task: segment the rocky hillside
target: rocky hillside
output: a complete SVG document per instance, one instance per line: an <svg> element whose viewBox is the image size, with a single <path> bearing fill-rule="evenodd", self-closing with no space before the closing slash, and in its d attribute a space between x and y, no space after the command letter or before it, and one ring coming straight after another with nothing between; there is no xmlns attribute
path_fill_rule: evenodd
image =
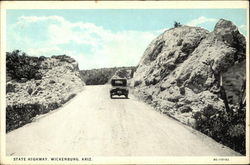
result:
<svg viewBox="0 0 250 165"><path fill-rule="evenodd" d="M233 125L228 120L230 126L227 130L228 132L223 131L223 126L213 125L212 120L217 121L222 121L216 118L220 115L232 113L238 110L234 107L239 105L243 97L242 89L244 89L246 54L246 41L244 36L240 34L237 28L232 22L221 19L215 26L214 31L210 32L202 28L196 27L182 26L170 29L166 31L153 40L146 50L139 64L138 68L134 74L133 83L136 95L155 107L161 112L169 115L182 122L200 130L219 141L222 139L219 135L214 133L213 127L218 129L216 133L220 132L230 136L235 133L233 130L239 130L237 135L233 138L244 137L245 129L244 120L244 115L238 118L240 122ZM203 123L211 123L205 128L200 128ZM235 144L227 144L231 147L237 150ZM227 143L231 143L229 138ZM240 152L245 153L242 150Z"/></svg>
<svg viewBox="0 0 250 165"><path fill-rule="evenodd" d="M34 116L41 114L46 113L57 108L61 106L76 95L79 91L83 90L84 84L81 79L79 71L77 62L73 59L66 55L54 56L50 58L42 57L31 57L24 54L21 56L19 51L14 51L11 53L7 53L6 63L7 71L6 100L6 131L9 131L19 127L31 121Z"/></svg>

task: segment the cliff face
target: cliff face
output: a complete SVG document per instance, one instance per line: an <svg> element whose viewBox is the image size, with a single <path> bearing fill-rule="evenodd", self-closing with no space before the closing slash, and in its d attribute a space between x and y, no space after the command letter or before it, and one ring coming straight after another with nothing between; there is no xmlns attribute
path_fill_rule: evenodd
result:
<svg viewBox="0 0 250 165"><path fill-rule="evenodd" d="M73 59L67 56L63 55L61 56L54 56L51 58L45 58L25 57L26 61L29 61L27 67L34 65L37 69L34 78L29 79L25 78L21 78L18 80L14 78L9 78L6 87L6 118L7 132L21 126L31 121L34 116L41 114L46 113L57 108L61 106L76 95L76 94L82 90L85 85L81 79L79 71L77 62ZM24 72L20 72L20 76L24 76ZM15 72L22 69L17 68ZM7 73L10 73L7 66ZM20 64L20 60L15 62ZM16 65L14 61L12 65ZM21 56L16 56L21 59ZM29 59L34 58L33 61ZM31 73L34 71L28 71ZM28 70L26 68L25 72Z"/></svg>
<svg viewBox="0 0 250 165"><path fill-rule="evenodd" d="M234 104L238 103L239 95L245 76L245 54L246 44L245 37L239 33L238 29L232 22L221 19L216 25L213 32L209 32L203 28L183 26L167 30L162 34L152 41L144 53L138 68L134 74L133 83L135 89L134 93L147 102L153 105L162 112L174 117L182 122L195 127L194 113L198 112L202 112L210 106L213 106L214 113L225 109L224 104L220 94L220 85L224 85L230 104Z"/></svg>

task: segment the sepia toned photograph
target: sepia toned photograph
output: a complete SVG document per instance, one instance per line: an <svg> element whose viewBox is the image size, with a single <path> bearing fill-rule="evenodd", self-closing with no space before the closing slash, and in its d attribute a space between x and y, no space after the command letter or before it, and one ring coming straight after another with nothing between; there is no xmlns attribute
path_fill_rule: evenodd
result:
<svg viewBox="0 0 250 165"><path fill-rule="evenodd" d="M1 164L139 164L209 163L220 164L249 164L249 46L249 33L248 24L249 4L244 2L182 2L184 7L178 7L175 2L56 2L54 6L48 2L6 2L1 3L1 54ZM209 7L201 6L207 3Z"/></svg>

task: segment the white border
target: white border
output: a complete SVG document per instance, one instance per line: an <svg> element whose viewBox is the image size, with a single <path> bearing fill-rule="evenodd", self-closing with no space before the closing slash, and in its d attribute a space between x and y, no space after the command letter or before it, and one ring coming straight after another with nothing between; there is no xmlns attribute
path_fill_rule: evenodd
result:
<svg viewBox="0 0 250 165"><path fill-rule="evenodd" d="M184 157L114 157L93 157L93 161L77 162L54 162L56 161L50 162L51 161L45 162L32 162L24 161L26 162L18 161L14 162L11 156L6 157L5 144L5 109L6 105L5 100L5 84L6 80L5 73L5 55L6 49L5 45L6 37L6 10L9 9L168 9L172 8L179 9L188 9L192 8L197 9L211 8L215 9L226 8L242 8L247 9L247 53L247 59L246 63L247 69L247 116L247 125L246 130L247 137L249 137L249 65L249 6L248 1L181 1L175 2L177 1L43 1L37 1L39 2L31 1L24 1L20 2L14 1L6 1L0 2L1 10L1 54L0 58L1 62L1 69L0 80L1 86L0 90L1 102L1 108L0 113L1 121L1 125L0 129L1 133L1 150L0 164L80 164L78 163L85 164L154 164L226 164L245 164L249 163L249 147L247 149L246 156L238 157L220 157L223 158L229 158L229 161L213 161L214 158L221 158L219 157L206 157L202 156L196 157L192 157L188 156ZM249 139L250 138L246 138L246 146L249 146Z"/></svg>

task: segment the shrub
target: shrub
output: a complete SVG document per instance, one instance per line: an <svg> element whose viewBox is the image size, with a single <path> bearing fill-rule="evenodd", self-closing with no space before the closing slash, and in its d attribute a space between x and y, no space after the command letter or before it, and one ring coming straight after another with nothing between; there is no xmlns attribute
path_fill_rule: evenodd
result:
<svg viewBox="0 0 250 165"><path fill-rule="evenodd" d="M9 84L6 85L6 93L13 92L15 92L15 85L9 83Z"/></svg>
<svg viewBox="0 0 250 165"><path fill-rule="evenodd" d="M8 132L15 129L20 127L32 121L32 117L33 119L36 115L48 113L50 111L60 107L61 105L62 104L55 102L53 102L46 105L40 104L41 103L26 104L8 105L7 104L6 111L6 132ZM76 94L71 94L68 99L74 97L75 95Z"/></svg>
<svg viewBox="0 0 250 165"><path fill-rule="evenodd" d="M8 105L6 108L6 132L8 132L12 130L22 126L26 124L32 121L30 120L38 114L44 113L45 109L45 108L43 105L36 103L33 104L24 104L12 105Z"/></svg>
<svg viewBox="0 0 250 165"><path fill-rule="evenodd" d="M40 61L44 61L46 58L47 57L41 56L39 58Z"/></svg>
<svg viewBox="0 0 250 165"><path fill-rule="evenodd" d="M29 88L28 91L29 94L31 95L33 91L33 89L31 88Z"/></svg>
<svg viewBox="0 0 250 165"><path fill-rule="evenodd" d="M210 104L209 104L203 108L202 112L205 117L210 118L211 116L216 114L218 110L214 108L214 106Z"/></svg>
<svg viewBox="0 0 250 165"><path fill-rule="evenodd" d="M195 118L196 122L196 126L198 130L202 132L211 137L217 141L229 147L242 154L246 154L245 143L245 116L246 118L245 112L246 112L245 108L241 109L237 106L236 106L234 111L231 112L233 113L228 113L225 111L215 111L215 110L212 105L210 105L205 108L203 112L196 112L193 117Z"/></svg>
<svg viewBox="0 0 250 165"><path fill-rule="evenodd" d="M6 67L7 73L12 79L24 81L30 80L34 78L37 79L41 79L41 73L39 76L39 71L38 71L41 64L41 62L38 57L35 57L27 56L26 53L21 53L21 51L19 50L15 50L11 52L6 52Z"/></svg>
<svg viewBox="0 0 250 165"><path fill-rule="evenodd" d="M243 135L245 130L244 125L240 124L235 124L237 125L230 126L228 132L228 134L232 137L239 137Z"/></svg>
<svg viewBox="0 0 250 165"><path fill-rule="evenodd" d="M36 80L41 80L42 78L42 74L40 72L36 72L38 73L35 73L34 78Z"/></svg>
<svg viewBox="0 0 250 165"><path fill-rule="evenodd" d="M49 103L47 108L49 109L47 110L54 110L60 107L60 103L59 105L57 102L52 102L54 103Z"/></svg>
<svg viewBox="0 0 250 165"><path fill-rule="evenodd" d="M181 22L176 22L175 20L174 25L175 28L183 26L179 23Z"/></svg>

